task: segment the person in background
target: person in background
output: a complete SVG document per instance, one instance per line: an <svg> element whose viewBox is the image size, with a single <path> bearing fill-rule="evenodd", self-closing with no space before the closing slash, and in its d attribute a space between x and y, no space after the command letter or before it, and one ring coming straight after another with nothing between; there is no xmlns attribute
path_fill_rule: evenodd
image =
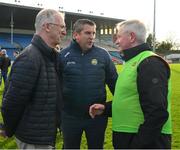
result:
<svg viewBox="0 0 180 150"><path fill-rule="evenodd" d="M9 66L11 65L11 61L7 54L7 53L6 49L2 49L1 52L1 56L0 60L1 58L0 62L1 60L0 64L1 63L0 67L1 71L1 82L3 77L4 84L6 82L8 71Z"/></svg>
<svg viewBox="0 0 180 150"><path fill-rule="evenodd" d="M21 53L18 51L14 51L13 53L13 57L15 58Z"/></svg>
<svg viewBox="0 0 180 150"><path fill-rule="evenodd" d="M81 138L84 130L87 139L88 149L103 149L104 139L105 130L107 125L107 117L102 115L95 118L96 119L91 119L88 112L89 106L95 103L105 103L106 99L106 83L113 94L117 77L117 74L115 66L111 60L109 53L105 49L98 47L94 45L94 41L96 33L96 25L93 21L86 19L80 19L75 22L73 29L73 39L70 45L66 48L60 51L59 64L60 62L60 78L62 79L63 89L63 101L62 124L62 128L64 147L66 149L80 149Z"/></svg>
<svg viewBox="0 0 180 150"><path fill-rule="evenodd" d="M150 47L145 43L146 35L146 29L143 23L138 20L129 20L118 23L116 27L117 33L115 37L115 42L125 62L117 80L114 97L112 103L110 102L104 105L99 104L95 104L90 107L89 112L92 118L102 113L112 115L113 145L115 149L171 149L171 136L172 132L171 117L171 102L170 97L171 93L170 78L170 70L169 66L166 61L156 54L152 52Z"/></svg>
<svg viewBox="0 0 180 150"><path fill-rule="evenodd" d="M2 79L2 71L1 71L4 59L2 56L2 52L0 50L0 85L1 87Z"/></svg>
<svg viewBox="0 0 180 150"><path fill-rule="evenodd" d="M64 15L58 11L51 9L42 9L37 15L35 21L35 27L36 31L29 46L27 46L15 60L12 67L5 89L3 96L2 105L2 115L4 123L5 132L8 137L15 135L17 145L19 149L54 149L55 145L57 128L59 126L60 118L60 110L62 98L61 95L61 87L57 73L57 53L55 49L56 45L60 43L66 32L65 28Z"/></svg>

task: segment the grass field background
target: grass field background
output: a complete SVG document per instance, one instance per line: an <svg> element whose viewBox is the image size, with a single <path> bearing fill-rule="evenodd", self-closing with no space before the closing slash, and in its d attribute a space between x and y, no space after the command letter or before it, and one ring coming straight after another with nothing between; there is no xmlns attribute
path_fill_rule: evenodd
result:
<svg viewBox="0 0 180 150"><path fill-rule="evenodd" d="M180 149L180 109L180 64L172 64L170 65L171 69L172 88L172 113L173 131L173 136L172 145L172 149ZM6 139L2 137L0 137L0 149L16 149L17 147L15 142L13 138ZM105 140L104 147L106 149L112 149L112 137L111 126L112 122L110 117L109 120L109 122L107 127ZM56 146L57 149L61 149L62 147L62 135L59 133L58 132ZM86 141L83 134L83 136L81 146L82 149L87 149L87 146ZM0 106L1 104L3 89L3 85L1 85L0 90ZM112 96L108 90L107 97L107 99L110 100L112 99ZM121 66L117 66L117 69L120 70L121 68ZM0 113L0 122L2 122L2 118Z"/></svg>

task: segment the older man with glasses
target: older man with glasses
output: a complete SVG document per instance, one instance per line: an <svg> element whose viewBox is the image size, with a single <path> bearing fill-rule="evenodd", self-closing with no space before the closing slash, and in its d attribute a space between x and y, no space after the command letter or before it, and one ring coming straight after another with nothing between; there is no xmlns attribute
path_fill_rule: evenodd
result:
<svg viewBox="0 0 180 150"><path fill-rule="evenodd" d="M2 103L2 114L4 122L4 126L6 134L9 138L15 135L17 144L19 149L54 149L56 138L56 131L60 121L61 93L61 89L59 79L57 75L57 63L56 61L57 53L55 49L57 44L61 43L61 40L64 36L66 34L64 18L63 14L55 10L49 9L44 9L39 12L36 17L35 24L36 33L35 34L30 45L26 47L23 51L18 57L13 64L12 68L5 90Z"/></svg>

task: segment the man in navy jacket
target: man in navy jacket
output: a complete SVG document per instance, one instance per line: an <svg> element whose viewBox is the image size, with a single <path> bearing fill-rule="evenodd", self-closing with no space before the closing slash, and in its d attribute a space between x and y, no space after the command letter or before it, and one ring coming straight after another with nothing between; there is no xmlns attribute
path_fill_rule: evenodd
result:
<svg viewBox="0 0 180 150"><path fill-rule="evenodd" d="M73 39L70 45L66 48L60 52L60 70L62 78L63 88L63 101L64 105L62 115L62 128L64 143L64 148L67 149L73 148L74 149L79 149L80 147L81 137L84 130L86 135L89 150L90 149L102 149L104 141L104 134L107 124L107 117L103 116L99 116L92 120L88 114L89 106L95 103L105 103L106 99L106 83L113 94L114 92L117 75L116 69L111 59L109 53L105 49L95 46L94 47L94 42L96 31L96 26L94 22L90 20L86 19L80 19L75 22L73 32Z"/></svg>

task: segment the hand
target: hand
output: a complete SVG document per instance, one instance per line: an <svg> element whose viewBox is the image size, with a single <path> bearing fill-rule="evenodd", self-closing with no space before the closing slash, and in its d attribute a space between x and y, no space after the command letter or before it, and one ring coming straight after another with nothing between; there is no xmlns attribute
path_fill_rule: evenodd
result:
<svg viewBox="0 0 180 150"><path fill-rule="evenodd" d="M89 114L91 117L92 118L93 118L97 115L101 115L103 112L105 108L106 107L102 104L94 104L90 106L89 110Z"/></svg>

